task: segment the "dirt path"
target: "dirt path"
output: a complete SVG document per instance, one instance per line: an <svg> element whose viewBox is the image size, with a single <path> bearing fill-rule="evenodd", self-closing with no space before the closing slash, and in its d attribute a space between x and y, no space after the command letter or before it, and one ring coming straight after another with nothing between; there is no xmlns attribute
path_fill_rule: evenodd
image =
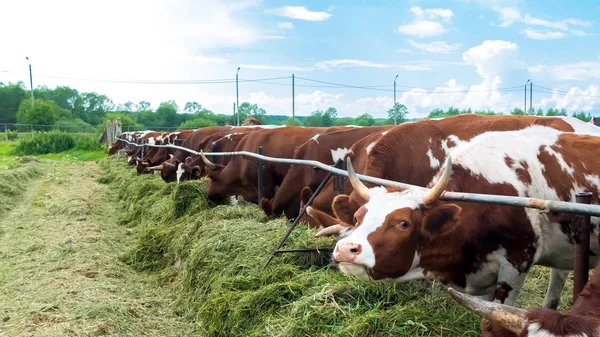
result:
<svg viewBox="0 0 600 337"><path fill-rule="evenodd" d="M174 314L169 292L157 286L151 276L136 272L119 260L119 255L135 242L133 232L117 224L118 211L109 196L107 186L95 183L100 174L99 166L93 162L83 163L54 162L47 165L50 173L45 177L31 183L23 198L15 208L0 218L0 336L183 336L192 333L192 326Z"/></svg>

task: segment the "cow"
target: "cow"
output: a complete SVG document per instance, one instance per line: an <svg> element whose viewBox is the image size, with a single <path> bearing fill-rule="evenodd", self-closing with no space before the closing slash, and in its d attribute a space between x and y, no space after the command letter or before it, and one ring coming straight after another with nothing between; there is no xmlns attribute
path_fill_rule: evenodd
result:
<svg viewBox="0 0 600 337"><path fill-rule="evenodd" d="M351 147L357 140L374 133L384 132L393 126L373 126L375 127L354 128L330 133L322 135L316 135L296 148L293 158L301 160L312 160L332 165L336 163L338 159L344 160L346 154L351 153ZM314 190L325 177L328 173L305 165L292 165L285 176L273 200L267 198L263 198L260 205L267 215L272 217L279 216L282 211L289 220L297 217L300 206L300 196L302 189L307 186Z"/></svg>
<svg viewBox="0 0 600 337"><path fill-rule="evenodd" d="M600 291L600 264L597 264L591 278L575 300L570 310L563 313L552 310L539 308L526 310L491 302L484 301L473 296L456 291L452 288L448 288L449 295L458 303L483 318L481 323L482 337L502 337L571 336L600 336Z"/></svg>
<svg viewBox="0 0 600 337"><path fill-rule="evenodd" d="M348 166L349 179L356 193L366 202L353 214L354 227L350 234L337 242L332 256L344 274L353 275L363 280L389 280L404 281L429 277L466 293L480 296L484 299L512 305L517 297L526 274L533 265L542 265L565 273L573 267L572 215L548 213L516 206L504 206L441 201L437 199L444 190L474 193L529 197L551 200L574 201L576 192L593 191L592 203L597 204L600 185L600 159L593 153L600 144L600 137L582 133L561 132L550 127L534 125L522 130L484 133L455 147L446 158L446 163L428 185L432 189L424 191L420 188L400 189L396 187L368 187L357 179L350 162ZM557 305L564 282L551 279L543 306L550 307ZM591 246L591 262L596 263L600 248L597 238ZM598 218L592 217L593 232L598 233Z"/></svg>
<svg viewBox="0 0 600 337"><path fill-rule="evenodd" d="M213 163L206 156L200 155L207 169L207 194L210 199L221 199L229 196L240 195L247 201L258 204L257 170L254 159L249 159L238 156L233 157L226 166ZM313 127L286 127L278 129L264 129L253 132L242 138L234 151L244 151L255 152L258 146L263 146L263 155L272 157L285 158L291 158L296 147L318 134L325 134L350 128L344 127L333 127L329 128ZM264 162L263 177L263 195L268 198L273 198L276 186L280 185L290 165L270 162Z"/></svg>
<svg viewBox="0 0 600 337"><path fill-rule="evenodd" d="M421 186L425 186L437 171L446 153L458 144L487 131L505 131L522 129L531 125L546 125L561 131L583 131L598 132L599 128L590 126L577 119L570 117L503 116L484 116L469 114L450 117L438 120L425 120L412 123L404 123L392 129L383 137L372 145L368 162L364 171L365 175L408 183ZM337 221L333 221L338 225L319 235L336 235L340 231L346 232L347 228L352 222L352 215L364 202L356 193L352 192L348 195L340 196L334 199L332 206ZM314 217L324 218L332 214L319 215L320 209L314 206L310 210Z"/></svg>
<svg viewBox="0 0 600 337"><path fill-rule="evenodd" d="M143 131L145 132L133 133L131 141L138 144L142 144L154 145L157 138L161 136L161 132L149 131ZM126 151L128 165L131 166L137 164L136 157L142 153L147 152L150 148L147 146L136 146Z"/></svg>
<svg viewBox="0 0 600 337"><path fill-rule="evenodd" d="M149 173L152 171L146 170L154 165L158 165L167 160L169 156L174 150L170 148L160 147L151 147L143 158L137 157L137 167L136 167L138 174ZM183 141L192 134L195 130L183 130L179 131L175 131L166 133L156 138L155 145L174 145L176 141L180 140Z"/></svg>
<svg viewBox="0 0 600 337"><path fill-rule="evenodd" d="M306 212L299 221L304 222L310 227L315 228L321 227L326 228L331 227L330 229L321 231L317 236L328 235L328 231L336 231L340 225L338 225L339 221L335 217L331 207L333 199L337 196L337 192L333 187L333 180L330 180L324 187L320 193L316 196L311 205L307 207ZM384 131L371 134L355 142L343 159L345 162L348 157L352 162L353 166L358 173L363 173L366 167L370 152L379 139L380 139L390 131ZM304 207L313 193L313 189L305 185L300 194L301 194L300 208ZM352 192L352 186L346 178L344 181L344 191L347 195Z"/></svg>
<svg viewBox="0 0 600 337"><path fill-rule="evenodd" d="M214 134L206 137L202 142L204 145L202 150L206 150L210 152L229 152L234 151L239 141L249 133L256 129L249 129L245 130L239 130L239 132L229 133L226 134L222 133ZM206 168L201 156L197 155L191 155L185 159L184 163L180 163L183 172L179 180L185 180L198 179L206 175ZM229 156L215 156L212 161L216 164L223 165L227 165L231 157Z"/></svg>

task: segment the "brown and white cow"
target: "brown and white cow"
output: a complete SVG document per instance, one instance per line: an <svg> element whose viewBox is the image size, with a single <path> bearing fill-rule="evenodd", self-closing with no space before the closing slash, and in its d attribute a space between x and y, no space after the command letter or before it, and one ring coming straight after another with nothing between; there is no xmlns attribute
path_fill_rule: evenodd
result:
<svg viewBox="0 0 600 337"><path fill-rule="evenodd" d="M345 156L352 151L351 148L354 143L362 138L371 134L383 132L394 126L375 126L373 127L366 127L354 128L330 133L322 135L318 134L296 148L293 158L301 160L312 160L332 165L339 159L344 160ZM289 220L297 217L300 206L300 196L302 189L306 186L312 189L316 189L319 184L326 176L327 172L311 167L304 165L291 165L272 201L264 197L261 201L261 206L267 215L274 216L278 216L283 212Z"/></svg>
<svg viewBox="0 0 600 337"><path fill-rule="evenodd" d="M132 134L131 141L138 144L142 144L154 145L157 138L161 136L161 132L149 131L143 131L141 132L135 132ZM137 146L130 149L126 150L127 160L128 165L133 165L137 164L136 158L143 152L144 154L152 148L148 146Z"/></svg>
<svg viewBox="0 0 600 337"><path fill-rule="evenodd" d="M246 201L258 203L257 169L253 158L246 158L239 156L232 157L227 165L220 165L213 163L206 157L202 156L208 170L207 175L208 180L207 187L207 194L210 199L221 199L228 196L241 195ZM242 138L234 151L241 151L256 152L258 146L263 146L263 155L280 158L291 158L296 147L318 134L324 134L350 128L344 127L333 127L329 128L315 127L291 127L287 126L282 128L257 130ZM265 161L263 171L263 195L267 198L273 198L276 186L280 185L290 165Z"/></svg>
<svg viewBox="0 0 600 337"><path fill-rule="evenodd" d="M457 302L479 316L483 317L481 327L483 337L549 337L600 336L600 284L600 263L595 268L593 275L582 291L575 300L570 310L563 313L547 309L534 309L524 310L505 305L484 301L470 295L461 293L451 288L448 289L450 296Z"/></svg>
<svg viewBox="0 0 600 337"><path fill-rule="evenodd" d="M154 165L158 165L169 159L174 150L170 148L160 147L150 147L144 157L145 158L136 157L137 167L136 167L138 174L147 173L151 172L147 169ZM178 131L168 132L160 136L155 141L155 145L174 145L178 140L183 141L192 134L195 130L182 130Z"/></svg>
<svg viewBox="0 0 600 337"><path fill-rule="evenodd" d="M332 201L338 194L333 187L333 180L330 180L315 198L310 206L308 206L305 215L299 220L306 223L313 228L324 227L322 228L332 227L319 233L318 236L328 235L329 230L335 233L340 230L345 230L339 223L340 221L336 218L332 208ZM388 130L366 136L353 144L344 158L345 162L349 157L356 172L361 174L365 171L370 153L377 141L389 132ZM301 202L300 207L304 207L314 190L309 187L304 187L301 192ZM353 190L352 186L346 178L344 181L344 192L349 195Z"/></svg>
<svg viewBox="0 0 600 337"><path fill-rule="evenodd" d="M533 264L566 271L573 268L573 246L569 216L551 216L538 210L514 206L504 206L458 202L445 202L437 199L443 190L488 194L529 197L551 200L575 201L575 193L589 191L594 192L592 203L597 204L600 185L600 158L594 154L600 143L600 137L574 133L566 133L544 126L532 126L522 130L485 133L457 146L447 158L446 165L431 182L436 181L431 190L376 187L370 189L357 179L350 164L348 170L354 189L366 202L354 214L355 224L351 234L337 242L333 255L343 273L365 280L391 280L402 281L431 277L464 292L508 304L514 303L527 273ZM551 282L544 305L557 301L564 284ZM600 251L597 239L592 239L591 260L594 264ZM598 218L592 217L593 233L598 233Z"/></svg>

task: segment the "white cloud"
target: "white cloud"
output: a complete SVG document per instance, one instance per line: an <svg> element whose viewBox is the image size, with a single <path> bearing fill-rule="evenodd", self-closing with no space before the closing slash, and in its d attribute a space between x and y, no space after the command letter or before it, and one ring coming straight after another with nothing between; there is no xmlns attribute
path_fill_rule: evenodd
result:
<svg viewBox="0 0 600 337"><path fill-rule="evenodd" d="M194 56L191 56L187 58L188 60L201 63L218 64L225 64L229 63L229 60L224 58L217 57L213 57L198 55Z"/></svg>
<svg viewBox="0 0 600 337"><path fill-rule="evenodd" d="M410 49L400 48L401 49L396 49L395 52L402 53L406 53L410 52Z"/></svg>
<svg viewBox="0 0 600 337"><path fill-rule="evenodd" d="M309 21L325 21L333 15L327 12L317 12L308 10L306 7L300 6L286 6L281 8L269 9L265 12L271 14L288 17L294 19L304 20Z"/></svg>
<svg viewBox="0 0 600 337"><path fill-rule="evenodd" d="M411 36L420 37L420 38L440 35L445 32L445 28L439 23L434 21L422 20L418 20L408 24L399 26L398 31L399 33Z"/></svg>
<svg viewBox="0 0 600 337"><path fill-rule="evenodd" d="M452 10L448 9L438 8L424 9L424 11L421 7L415 6L410 8L410 11L415 15L416 19L426 18L434 20L436 19L440 19L445 22L450 23L453 16Z"/></svg>
<svg viewBox="0 0 600 337"><path fill-rule="evenodd" d="M399 67L404 70L407 71L429 71L433 70L431 67L422 65L413 65L407 64L409 65L400 65Z"/></svg>
<svg viewBox="0 0 600 337"><path fill-rule="evenodd" d="M539 65L527 68L530 73L537 73L546 74L557 80L587 80L600 79L600 62L580 62L576 63L566 64L551 66Z"/></svg>
<svg viewBox="0 0 600 337"><path fill-rule="evenodd" d="M583 90L577 87L570 88L567 93L554 89L550 98L543 98L539 104L534 104L535 108L541 108L545 109L550 108L565 109L568 111L583 111L588 112L593 111L595 106L600 104L600 86L596 84L591 84L587 89Z"/></svg>
<svg viewBox="0 0 600 337"><path fill-rule="evenodd" d="M378 63L368 61L352 59L339 59L337 60L331 60L320 62L316 64L317 67L326 69L331 68L361 67L374 68L382 69L392 67L388 64Z"/></svg>
<svg viewBox="0 0 600 337"><path fill-rule="evenodd" d="M419 43L412 40L408 40L408 43L415 48L424 52L431 53L448 53L457 49L462 45L460 43L454 44L449 44L445 42L441 41L436 41L428 43Z"/></svg>
<svg viewBox="0 0 600 337"><path fill-rule="evenodd" d="M397 29L398 33L421 38L424 37L436 36L447 32L445 28L439 21L450 24L454 13L450 9L436 8L424 9L418 6L410 7L410 11L415 15L413 22L404 25L400 25Z"/></svg>
<svg viewBox="0 0 600 337"><path fill-rule="evenodd" d="M239 67L258 70L274 70L289 71L293 71L306 72L313 71L314 69L310 67L286 66L268 65L259 65L243 64Z"/></svg>
<svg viewBox="0 0 600 337"><path fill-rule="evenodd" d="M568 18L563 20L551 21L533 17L529 14L522 15L518 9L513 7L507 7L499 8L497 7L493 9L500 15L500 22L499 26L506 28L512 25L513 23L518 22L528 26L538 26L547 28L556 29L579 36L590 35L579 29L575 29L570 26L588 27L592 24L589 22L574 18ZM545 31L540 31L525 29L524 32L527 37L534 39L555 39L565 37L565 33Z"/></svg>
<svg viewBox="0 0 600 337"><path fill-rule="evenodd" d="M279 22L277 26L280 29L286 29L290 30L294 28L294 26L292 22Z"/></svg>
<svg viewBox="0 0 600 337"><path fill-rule="evenodd" d="M544 40L557 39L563 38L567 35L565 33L558 31L544 31L528 29L524 29L523 32L528 38L540 40Z"/></svg>

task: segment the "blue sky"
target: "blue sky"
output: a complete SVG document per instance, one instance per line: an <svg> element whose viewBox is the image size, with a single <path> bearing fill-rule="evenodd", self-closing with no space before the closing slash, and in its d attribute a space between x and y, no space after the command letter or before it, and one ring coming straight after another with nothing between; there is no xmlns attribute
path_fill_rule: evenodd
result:
<svg viewBox="0 0 600 337"><path fill-rule="evenodd" d="M0 1L0 22L20 30L0 35L0 82L28 80L26 55L32 59L35 85L71 85L81 90L105 93L117 103L146 100L157 106L159 102L174 99L182 106L188 101L196 101L217 112L230 112L235 98L235 83L207 84L164 84L172 80L177 82L235 78L235 70L240 66L240 80L286 77L263 82L240 82L240 100L259 104L272 114L291 114L291 73L296 75L296 113L302 115L334 105L342 116L356 116L365 112L381 118L393 103L393 80L398 75L397 100L409 107L410 117L422 117L435 108L455 107L504 111L523 106L523 84L530 78L534 84L533 108L562 108L600 113L600 39L598 32L600 5L599 1L558 2L552 5L547 1L495 0L404 1L372 0L305 1L233 0L120 1L27 0L16 2ZM149 84L95 81L89 80L152 80L164 83ZM310 81L306 79L350 85L374 88L351 88Z"/></svg>

